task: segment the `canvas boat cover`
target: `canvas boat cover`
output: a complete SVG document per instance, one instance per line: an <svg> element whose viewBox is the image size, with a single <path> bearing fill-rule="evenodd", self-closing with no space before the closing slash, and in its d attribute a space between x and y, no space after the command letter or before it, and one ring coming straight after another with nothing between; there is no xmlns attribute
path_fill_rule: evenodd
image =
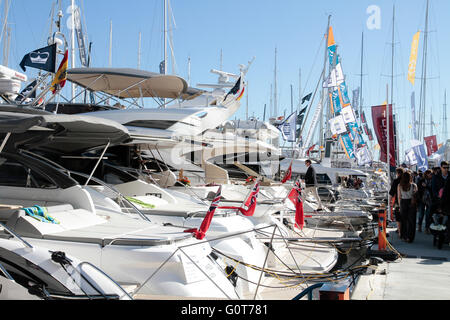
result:
<svg viewBox="0 0 450 320"><path fill-rule="evenodd" d="M204 91L189 87L186 81L180 77L172 75L165 75L157 73L128 68L74 68L68 70L67 75L68 80L91 91L102 92L122 99L131 98L151 97L170 98L174 99L179 98L187 100L191 99L202 94Z"/></svg>
<svg viewBox="0 0 450 320"><path fill-rule="evenodd" d="M86 116L77 115L41 114L37 115L29 114L5 112L0 112L0 137L9 132L14 133L8 142L13 148L38 149L56 152L66 154L104 147L109 141L112 145L122 143L128 141L130 137L128 130L123 126L114 121Z"/></svg>

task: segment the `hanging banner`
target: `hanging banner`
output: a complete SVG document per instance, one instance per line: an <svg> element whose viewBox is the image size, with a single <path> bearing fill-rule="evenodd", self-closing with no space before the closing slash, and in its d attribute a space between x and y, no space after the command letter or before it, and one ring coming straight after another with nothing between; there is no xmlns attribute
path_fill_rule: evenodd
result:
<svg viewBox="0 0 450 320"><path fill-rule="evenodd" d="M344 76L341 65L340 63L336 65L336 67L331 71L330 75L324 83L323 81L323 88L329 88L336 87L341 84L344 80Z"/></svg>
<svg viewBox="0 0 450 320"><path fill-rule="evenodd" d="M332 112L336 115L337 115L341 112L342 108L341 101L339 97L339 90L337 89L330 94L331 95L330 99L332 106Z"/></svg>
<svg viewBox="0 0 450 320"><path fill-rule="evenodd" d="M345 107L350 105L350 99L349 99L347 86L345 81L340 84L339 85L339 90L341 97L342 107Z"/></svg>
<svg viewBox="0 0 450 320"><path fill-rule="evenodd" d="M360 94L360 89L358 86L358 88L352 91L352 105L356 110L359 109L359 105L360 101L359 102Z"/></svg>
<svg viewBox="0 0 450 320"><path fill-rule="evenodd" d="M438 151L438 146L437 142L436 135L432 135L434 136L424 137L424 139L427 149L427 156L430 156L434 153Z"/></svg>
<svg viewBox="0 0 450 320"><path fill-rule="evenodd" d="M87 67L88 67L85 42L80 16L80 12L79 8L75 8L74 13L73 11L75 26L75 31L77 39L79 51L79 55L82 66Z"/></svg>
<svg viewBox="0 0 450 320"><path fill-rule="evenodd" d="M341 134L347 132L347 127L346 129L345 121L342 115L340 115L329 120L330 129L333 135L337 134Z"/></svg>
<svg viewBox="0 0 450 320"><path fill-rule="evenodd" d="M411 83L413 86L415 82L415 76L417 60L418 48L419 44L420 32L419 30L413 37L413 39L411 47L410 59L408 69L408 79Z"/></svg>
<svg viewBox="0 0 450 320"><path fill-rule="evenodd" d="M356 122L352 122L347 124L348 128L349 135L353 142L354 148L359 148L365 145L364 139L362 137L358 126Z"/></svg>
<svg viewBox="0 0 450 320"><path fill-rule="evenodd" d="M356 122L356 118L352 107L350 106L346 106L348 107L344 107L341 111L341 115L343 116L345 123L349 123Z"/></svg>
<svg viewBox="0 0 450 320"><path fill-rule="evenodd" d="M413 149L417 162L417 169L423 171L421 172L425 172L428 168L428 157L427 159L425 148L423 144L422 144L411 147Z"/></svg>
<svg viewBox="0 0 450 320"><path fill-rule="evenodd" d="M281 132L284 140L290 142L295 142L296 140L296 123L297 117L296 112L293 112L278 128Z"/></svg>
<svg viewBox="0 0 450 320"><path fill-rule="evenodd" d="M311 145L311 141L321 113L322 109L322 104L319 102L316 109L311 123L309 127L309 130L304 143L305 144L302 145L307 146ZM304 156L307 149L307 147L303 149L303 154Z"/></svg>
<svg viewBox="0 0 450 320"><path fill-rule="evenodd" d="M346 133L339 136L339 141L345 152L347 157L351 159L355 158L354 151L353 143L348 133Z"/></svg>
<svg viewBox="0 0 450 320"><path fill-rule="evenodd" d="M356 159L359 166L363 166L367 164L371 164L373 159L371 154L367 146L364 146L364 147L356 149L355 154Z"/></svg>
<svg viewBox="0 0 450 320"><path fill-rule="evenodd" d="M387 163L387 126L386 109L386 105L382 105L378 106L372 106L372 113L373 125L378 142L380 146L380 161ZM390 146L389 150L390 156L390 166L396 167L395 152L394 131L394 127L392 111L392 105L389 105L389 133L389 142Z"/></svg>
<svg viewBox="0 0 450 320"><path fill-rule="evenodd" d="M368 129L368 135L369 141L373 141L374 140L372 130L370 129Z"/></svg>
<svg viewBox="0 0 450 320"><path fill-rule="evenodd" d="M417 161L414 150L411 148L405 151L405 163L410 166L418 164L417 163Z"/></svg>
<svg viewBox="0 0 450 320"><path fill-rule="evenodd" d="M362 111L361 115L361 119L362 125L366 125L367 123L366 117L364 111Z"/></svg>

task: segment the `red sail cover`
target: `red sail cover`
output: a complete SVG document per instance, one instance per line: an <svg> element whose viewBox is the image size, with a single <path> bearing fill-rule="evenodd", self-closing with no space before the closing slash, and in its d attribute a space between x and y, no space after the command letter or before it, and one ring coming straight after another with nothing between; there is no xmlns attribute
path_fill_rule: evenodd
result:
<svg viewBox="0 0 450 320"><path fill-rule="evenodd" d="M195 237L199 240L205 239L204 238L209 227L212 219L214 215L214 213L218 206L221 198L221 186L219 186L219 188L207 212L205 217L202 222L200 229L195 228L186 230L183 232L188 232L193 233Z"/></svg>
<svg viewBox="0 0 450 320"><path fill-rule="evenodd" d="M295 226L301 229L303 229L304 225L304 215L303 204L301 196L301 188L300 183L301 182L297 181L294 186L294 187L289 194L288 197L296 207L295 220Z"/></svg>
<svg viewBox="0 0 450 320"><path fill-rule="evenodd" d="M378 106L372 106L372 116L374 129L380 146L380 161L387 163L387 126L386 109L386 105L382 105ZM395 153L394 130L394 125L392 111L392 105L389 105L389 127L390 135L389 133L390 153L390 166L396 167Z"/></svg>
<svg viewBox="0 0 450 320"><path fill-rule="evenodd" d="M424 138L427 148L427 155L429 156L438 151L438 147L437 140L435 135L427 137L424 137Z"/></svg>

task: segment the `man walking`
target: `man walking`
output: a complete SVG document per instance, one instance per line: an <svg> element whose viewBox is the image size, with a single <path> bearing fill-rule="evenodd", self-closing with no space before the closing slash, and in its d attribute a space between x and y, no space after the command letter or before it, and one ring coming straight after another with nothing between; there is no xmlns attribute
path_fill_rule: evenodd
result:
<svg viewBox="0 0 450 320"><path fill-rule="evenodd" d="M317 212L323 210L321 200L318 194L317 187L317 181L315 169L312 167L311 162L308 158L305 162L307 169L305 177L305 191L306 195L307 195L311 194L316 200L318 204Z"/></svg>

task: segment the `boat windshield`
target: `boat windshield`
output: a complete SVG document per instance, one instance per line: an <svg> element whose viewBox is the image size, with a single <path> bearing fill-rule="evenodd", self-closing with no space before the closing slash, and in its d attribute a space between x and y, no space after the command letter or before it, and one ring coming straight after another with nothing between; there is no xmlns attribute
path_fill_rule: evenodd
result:
<svg viewBox="0 0 450 320"><path fill-rule="evenodd" d="M117 299L121 298L130 299L132 298L115 282L100 270L91 264L87 263L81 263L75 269L69 262L60 265L64 268L67 275L65 279L65 283L62 283L39 266L12 251L0 247L0 264L9 278L11 278L17 283L27 289L29 293L44 299ZM97 283L101 282L101 288Z"/></svg>

